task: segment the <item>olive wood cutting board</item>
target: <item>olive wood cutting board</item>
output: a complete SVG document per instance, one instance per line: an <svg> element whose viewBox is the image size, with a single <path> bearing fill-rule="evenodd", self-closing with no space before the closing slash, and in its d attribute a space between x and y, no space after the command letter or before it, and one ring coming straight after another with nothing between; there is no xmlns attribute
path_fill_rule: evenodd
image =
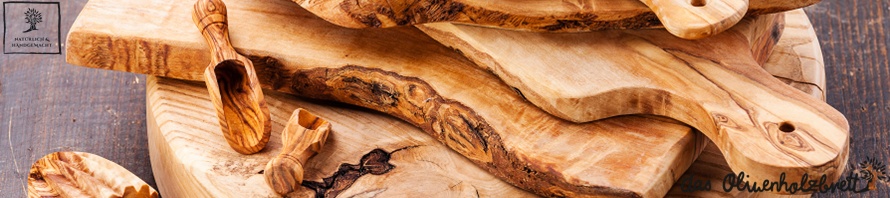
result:
<svg viewBox="0 0 890 198"><path fill-rule="evenodd" d="M227 1L230 38L236 50L252 59L263 88L307 97L338 101L372 109L397 117L417 127L495 176L521 188L540 194L573 196L596 195L635 196L659 196L667 192L676 177L689 165L704 145L704 138L672 120L634 116L582 124L572 123L552 116L527 102L490 73L477 67L460 54L440 44L413 27L358 30L339 27L320 19L289 1ZM68 36L67 62L77 65L199 81L203 79L202 72L210 58L200 34L190 20L191 2L166 0L130 1L92 0L86 4ZM189 130L210 128L216 119L208 118ZM261 157L267 150L244 157L243 161ZM338 121L328 118L334 125L333 138L337 136ZM252 163L265 164L267 157ZM123 21L138 25L118 25ZM197 179L203 183L216 180ZM281 119L273 118L273 122L281 123Z"/></svg>
<svg viewBox="0 0 890 198"><path fill-rule="evenodd" d="M788 1L766 0L755 0L735 1L740 3L724 3L735 0L725 0L691 1L659 0L643 0L653 4L652 9L639 0L598 0L552 1L498 0L445 0L433 1L411 0L364 0L360 1L344 0L293 0L311 12L337 25L354 28L403 26L437 22L453 22L511 29L518 29L530 31L571 32L611 29L635 29L662 25L657 15L663 18L672 12L678 13L683 9L688 9L694 12L687 16L674 18L678 26L689 25L691 21L685 19L706 18L701 19L717 25L724 22L717 18L711 18L709 11L741 9L741 13L733 12L735 21L746 13L751 14L760 14L780 12L808 6L819 2L819 0L798 0ZM675 2L690 4L683 6L657 6L668 5ZM682 37L697 38L698 36L677 35ZM716 30L700 32L716 33Z"/></svg>
<svg viewBox="0 0 890 198"><path fill-rule="evenodd" d="M844 116L825 102L809 97L772 76L760 67L758 58L765 54L756 52L765 41L778 35L780 23L771 23L781 19L782 14L772 14L745 19L733 28L715 36L695 41L680 39L660 30L606 31L566 34L507 31L447 23L425 24L418 27L436 40L460 51L480 66L493 72L530 101L553 115L576 122L587 122L619 115L638 114L649 114L669 117L690 125L702 132L719 147L734 170L748 172L753 180L778 180L782 172L791 178L800 178L803 174L816 175L826 174L832 180L838 178L844 168L849 148L849 126Z"/></svg>
<svg viewBox="0 0 890 198"><path fill-rule="evenodd" d="M275 196L262 180L262 174L258 174L264 162L272 158L282 147L279 136L285 121L293 109L306 108L324 118L336 121L334 130L323 150L306 165L307 181L317 181L334 176L342 163L357 164L364 155L386 153L393 168L381 175L367 174L360 177L336 177L343 181L355 182L347 188L327 188L324 195L346 197L369 195L381 197L473 197L534 197L534 195L501 181L415 127L388 116L349 107L302 100L273 92L267 95L275 122L269 147L257 155L244 156L227 149L212 120L214 113L206 91L200 83L150 76L147 85L147 112L153 172L161 192L167 197L224 197L271 197ZM824 77L821 56L814 32L802 12L787 17L785 32L764 67L773 74L816 98L823 98ZM698 180L711 180L714 185L719 184L723 176L731 172L719 151L710 143L687 172L681 178L694 175ZM746 197L745 192L733 191L728 193L716 188L709 191L683 192L682 186L674 185L666 196L704 197L717 196ZM288 195L294 197L311 197L315 190L307 187ZM773 196L768 192L749 195ZM227 186L248 186L251 188L231 188ZM690 135L698 132L681 130ZM378 148L385 152L371 152Z"/></svg>
<svg viewBox="0 0 890 198"><path fill-rule="evenodd" d="M315 188L303 187L285 196L292 197L313 197L317 191L328 197L422 197L426 196L445 197L492 197L496 196L515 197L535 197L535 195L517 188L498 179L412 125L382 114L346 106L304 101L291 96L273 92L266 94L273 122L272 137L264 150L252 155L241 155L226 147L223 137L218 134L219 126L212 122L214 113L205 87L198 83L161 77L149 76L147 84L147 121L152 168L160 191L164 197L279 197L264 181L263 169L266 163L278 154L282 147L280 135L288 118L295 109L304 108L331 122L333 128L321 150L304 165L304 184ZM368 166L386 167L383 172L361 174L361 164ZM312 182L323 183L325 177L337 185L313 185Z"/></svg>
<svg viewBox="0 0 890 198"><path fill-rule="evenodd" d="M578 124L556 118L531 105L489 73L413 28L355 30L343 28L327 23L288 1L228 1L230 35L236 50L254 59L258 75L264 88L316 98L338 101L374 109L397 117L420 128L495 176L521 188L545 195L597 195L658 196L664 194L682 171L668 170L684 170L704 144L704 138L669 120L635 116ZM190 80L200 80L209 57L200 34L190 21L190 2L162 1L125 1L93 0L87 4L69 34L67 55L70 63L90 67L125 71ZM137 25L118 25L123 21ZM204 123L215 123L209 117Z"/></svg>
<svg viewBox="0 0 890 198"><path fill-rule="evenodd" d="M825 73L822 53L815 30L803 11L799 9L787 12L785 27L781 38L764 65L763 68L775 77L817 99L826 101L825 84ZM684 192L683 181L678 181L668 193L668 197L753 197L776 196L770 193L753 193L734 190L729 192L723 191L721 186L726 175L733 172L727 163L723 155L713 143L708 143L704 150L686 172L678 179L692 178L699 181L710 181L712 189L708 191L702 191ZM797 195L808 197L810 195Z"/></svg>

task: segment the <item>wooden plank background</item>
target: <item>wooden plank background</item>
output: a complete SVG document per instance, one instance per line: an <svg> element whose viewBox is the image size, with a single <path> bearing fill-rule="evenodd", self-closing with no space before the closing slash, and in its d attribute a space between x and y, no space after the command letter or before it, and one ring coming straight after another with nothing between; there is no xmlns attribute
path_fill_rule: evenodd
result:
<svg viewBox="0 0 890 198"><path fill-rule="evenodd" d="M155 185L150 166L145 124L145 77L141 75L76 67L65 63L64 55L34 55L2 54L0 58L0 145L0 197L24 197L28 170L33 162L44 155L58 151L80 151L94 153L120 164L153 186ZM885 164L890 164L890 63L888 59L888 47L890 36L886 34L890 27L890 0L824 0L822 2L806 9L819 35L825 57L828 99L829 103L847 116L852 133L850 163L858 163L869 157L877 159ZM87 0L65 0L61 2L61 29L63 38ZM817 194L816 197L861 197L890 196L890 184L878 184L878 190L860 194Z"/></svg>

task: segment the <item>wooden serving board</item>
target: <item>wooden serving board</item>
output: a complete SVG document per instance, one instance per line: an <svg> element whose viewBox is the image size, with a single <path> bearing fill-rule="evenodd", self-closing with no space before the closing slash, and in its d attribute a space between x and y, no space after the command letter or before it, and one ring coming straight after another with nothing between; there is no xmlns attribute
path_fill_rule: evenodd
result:
<svg viewBox="0 0 890 198"><path fill-rule="evenodd" d="M271 140L265 149L255 155L242 155L227 147L215 121L215 115L205 87L200 83L150 76L147 83L147 109L149 141L153 172L160 191L164 197L278 197L266 183L262 171L267 163L282 149L280 135L288 118L295 109L303 108L331 121L333 129L323 149L305 165L305 181L322 182L324 177L342 183L355 182L348 186L320 188L327 197L420 197L424 196L461 197L484 196L535 197L535 195L517 188L500 180L453 151L412 125L379 113L328 103L310 102L280 93L268 92L266 97L273 120ZM373 154L379 148L388 160L371 161L381 164L392 164L393 168L381 175L368 174L359 176L357 170L343 174L334 173L343 168L342 164L358 165L363 156ZM287 197L310 197L315 195L314 189L301 188Z"/></svg>
<svg viewBox="0 0 890 198"><path fill-rule="evenodd" d="M763 68L775 77L813 97L822 101L826 100L826 87L824 63L821 48L816 33L803 10L795 10L787 13L786 21L782 37L777 43L773 51L763 66ZM724 192L721 186L724 178L728 174L734 172L727 163L723 155L714 143L708 143L704 150L688 170L679 179L691 178L702 181L710 181L712 189L708 191L700 191L686 192L683 185L682 181L675 184L668 193L668 197L769 197L777 195L769 193L755 193L736 191ZM809 195L797 195L801 197L809 197ZM783 197L790 197L793 195L786 195Z"/></svg>
<svg viewBox="0 0 890 198"><path fill-rule="evenodd" d="M656 27L662 24L653 11L639 0L599 0L553 1L493 0L452 0L430 1L406 0L367 0L359 1L337 0L293 0L313 13L337 25L354 28L404 26L436 22L451 22L532 31L563 32L575 32L608 29L635 29L647 27ZM765 0L749 0L747 7L747 14L762 14L780 12L808 6L819 2L819 0L801 0L787 1ZM720 2L711 1L715 4Z"/></svg>
<svg viewBox="0 0 890 198"><path fill-rule="evenodd" d="M743 20L733 28L713 37L693 41L680 39L660 30L610 31L564 34L507 31L446 23L426 24L418 27L433 38L460 51L480 66L496 74L530 101L555 116L576 122L586 122L620 115L649 114L669 117L685 123L702 132L720 148L734 170L748 172L753 180L777 180L782 173L793 179L805 175L828 175L829 181L838 178L845 166L849 147L849 126L844 116L825 102L809 97L773 77L761 68L764 54L762 48L778 36L781 24L769 23L782 17L774 14Z"/></svg>
<svg viewBox="0 0 890 198"><path fill-rule="evenodd" d="M272 138L268 148L257 155L245 156L228 149L223 138L215 129L213 108L202 83L183 81L151 76L147 85L147 110L152 162L156 180L163 195L169 197L196 197L200 195L214 197L275 197L265 184L259 172L266 161L274 156L281 148L280 135L283 123L295 108L306 108L327 119L333 120L335 129L323 151L313 158L307 168L307 181L320 181L324 178L333 176L342 163L357 164L361 158L377 148L390 154L389 163L396 167L383 175L368 174L349 181L354 181L350 187L331 190L325 195L338 195L342 197L365 196L392 197L465 197L478 195L484 197L534 197L534 195L501 181L417 128L389 116L335 104L302 100L286 95L272 92L267 94L274 122ZM798 88L818 98L824 98L824 77L820 76L823 69L821 61L809 61L822 56L813 29L809 24L789 24L765 67L778 77L787 79ZM732 172L715 146L710 143L690 169L679 178L694 176L700 180L711 180L714 185L719 184L723 176ZM721 196L743 197L753 195L774 196L768 193L750 194L734 191L728 193L715 188L710 191L683 192L681 185L674 185L666 196L702 197ZM313 189L304 188L288 196L305 197L314 195ZM789 20L806 15L790 15ZM242 188L233 188L229 186L247 186ZM697 133L688 130L687 134Z"/></svg>
<svg viewBox="0 0 890 198"><path fill-rule="evenodd" d="M527 102L492 74L477 67L461 55L433 40L415 28L357 30L344 28L325 22L289 1L227 1L231 41L240 53L252 57L263 88L309 97L343 102L372 109L392 115L414 125L495 176L520 188L544 195L586 196L595 195L630 196L659 196L667 192L675 178L686 169L704 145L704 138L672 120L632 116L583 124L577 124L553 117ZM192 80L201 80L203 70L210 59L204 42L190 20L190 2L167 0L131 1L94 0L86 4L68 36L67 59L71 64ZM247 156L241 162L262 167L263 153ZM207 124L188 128L213 130L215 119L206 118L199 122ZM199 178L194 181L207 182L217 181ZM123 22L140 25L119 25ZM284 119L272 118L279 123Z"/></svg>
<svg viewBox="0 0 890 198"><path fill-rule="evenodd" d="M234 45L242 53L252 57L264 88L316 98L339 101L369 108L393 115L420 128L495 176L521 188L545 195L570 195L659 196L664 194L681 171L687 168L704 144L704 139L684 126L669 120L632 116L581 124L572 123L553 117L528 103L494 76L413 28L355 30L342 28L329 24L288 1L228 1L230 31ZM203 68L209 61L209 55L197 29L192 26L189 15L190 3L164 0L119 2L107 0L93 0L87 4L69 34L67 57L70 63L89 67L118 70L192 80L201 80ZM200 123L207 124L190 129L210 129L215 120L208 118ZM242 162L260 164L262 153L256 158ZM121 26L122 21L141 25ZM214 180L194 179L206 183ZM273 117L274 123L284 121Z"/></svg>

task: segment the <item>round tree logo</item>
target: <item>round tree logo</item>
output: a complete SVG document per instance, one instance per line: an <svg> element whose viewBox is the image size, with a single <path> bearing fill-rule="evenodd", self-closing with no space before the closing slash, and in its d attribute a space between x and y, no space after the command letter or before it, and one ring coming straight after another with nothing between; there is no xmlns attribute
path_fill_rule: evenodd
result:
<svg viewBox="0 0 890 198"><path fill-rule="evenodd" d="M60 2L36 1L7 1L3 2L3 10L2 14L3 20L3 54L61 54L62 42L60 29L61 27Z"/></svg>
<svg viewBox="0 0 890 198"><path fill-rule="evenodd" d="M879 161L874 158L867 158L866 160L858 164L859 168L857 172L859 178L868 181L868 185L867 186L869 190L876 190L876 182L890 182L890 176L887 175L886 165Z"/></svg>
<svg viewBox="0 0 890 198"><path fill-rule="evenodd" d="M43 22L42 16L41 13L36 10L32 8L30 8L23 14L25 14L26 22L30 24L30 28L24 31L23 33L26 33L31 31L38 30L36 27L36 24Z"/></svg>

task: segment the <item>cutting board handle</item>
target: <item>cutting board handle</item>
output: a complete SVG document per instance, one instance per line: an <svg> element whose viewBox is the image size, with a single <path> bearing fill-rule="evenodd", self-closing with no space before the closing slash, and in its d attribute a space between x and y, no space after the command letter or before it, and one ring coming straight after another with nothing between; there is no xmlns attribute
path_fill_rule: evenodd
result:
<svg viewBox="0 0 890 198"><path fill-rule="evenodd" d="M263 149L271 136L271 117L263 96L262 90L253 65L249 59L237 53L230 42L227 21L227 10L225 4L219 0L199 0L194 6L193 21L200 31L206 42L210 45L211 57L211 64L205 69L204 76L205 83L210 94L210 99L217 110L217 114L222 132L229 145L236 151L242 154L253 154Z"/></svg>
<svg viewBox="0 0 890 198"><path fill-rule="evenodd" d="M748 0L640 0L649 7L650 7L668 31L676 36L687 39L695 39L704 38L721 32L728 29L738 23L745 14L748 8Z"/></svg>

